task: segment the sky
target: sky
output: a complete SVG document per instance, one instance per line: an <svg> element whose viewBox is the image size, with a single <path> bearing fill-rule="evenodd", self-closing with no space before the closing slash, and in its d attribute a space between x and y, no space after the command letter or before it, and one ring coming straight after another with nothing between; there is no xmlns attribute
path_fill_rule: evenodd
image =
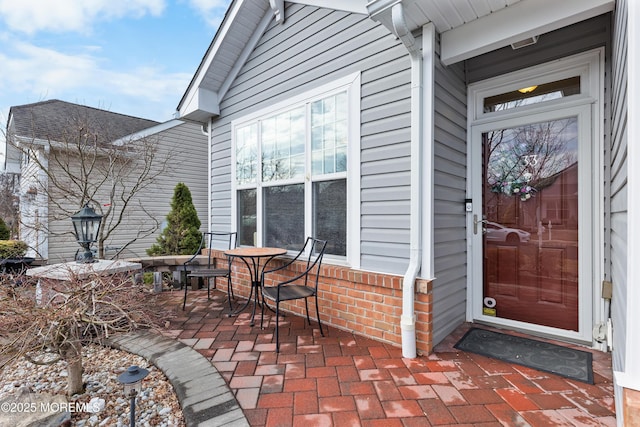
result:
<svg viewBox="0 0 640 427"><path fill-rule="evenodd" d="M4 136L10 107L55 99L162 122L172 119L178 104L214 36L231 0L0 0L0 148L0 160L3 160Z"/></svg>

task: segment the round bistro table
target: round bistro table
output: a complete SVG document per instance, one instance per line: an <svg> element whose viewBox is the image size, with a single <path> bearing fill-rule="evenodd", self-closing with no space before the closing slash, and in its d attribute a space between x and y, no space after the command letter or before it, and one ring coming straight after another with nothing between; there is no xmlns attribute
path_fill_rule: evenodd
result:
<svg viewBox="0 0 640 427"><path fill-rule="evenodd" d="M253 306L250 326L254 326L254 320L256 307L259 303L259 294L261 287L261 276L269 262L275 257L287 254L287 249L271 247L240 247L224 251L224 254L230 257L242 259L248 270L252 281L249 297L244 305L230 315L236 315L245 310L252 301L252 293L253 295ZM262 268L259 267L263 258Z"/></svg>

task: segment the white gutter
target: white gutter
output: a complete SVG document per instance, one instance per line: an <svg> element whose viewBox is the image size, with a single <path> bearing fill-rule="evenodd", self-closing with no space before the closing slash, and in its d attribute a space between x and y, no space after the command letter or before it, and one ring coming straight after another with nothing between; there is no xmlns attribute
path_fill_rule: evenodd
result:
<svg viewBox="0 0 640 427"><path fill-rule="evenodd" d="M409 52L411 61L411 152L410 239L410 258L409 265L403 279L402 291L403 295L401 322L402 352L404 358L416 358L416 336L415 327L416 319L414 307L415 303L415 282L421 267L422 259L422 229L421 218L422 196L422 156L423 134L423 60L421 50L408 28L404 15L403 4L398 2L392 6L392 21L394 33L402 42Z"/></svg>

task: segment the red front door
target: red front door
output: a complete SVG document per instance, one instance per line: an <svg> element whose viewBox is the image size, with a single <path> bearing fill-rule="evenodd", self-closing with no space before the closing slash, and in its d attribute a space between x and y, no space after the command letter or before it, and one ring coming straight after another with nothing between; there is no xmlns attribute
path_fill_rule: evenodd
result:
<svg viewBox="0 0 640 427"><path fill-rule="evenodd" d="M483 314L496 317L574 331L578 331L579 296L578 283L578 123L577 116L499 129L483 133L482 204L482 223L483 269Z"/></svg>

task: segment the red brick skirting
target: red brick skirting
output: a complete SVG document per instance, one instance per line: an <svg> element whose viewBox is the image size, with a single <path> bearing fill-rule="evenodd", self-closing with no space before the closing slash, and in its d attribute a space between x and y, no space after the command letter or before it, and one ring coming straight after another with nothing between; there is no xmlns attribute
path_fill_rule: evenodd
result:
<svg viewBox="0 0 640 427"><path fill-rule="evenodd" d="M356 270L347 267L323 264L319 285L319 308L322 322L337 328L349 331L355 334L401 346L401 332L400 323L402 311L402 276ZM414 307L416 318L416 347L419 354L429 354L432 350L432 303L431 282L419 278L414 286ZM246 298L249 294L251 279L244 263L239 260L235 260L232 267L232 275L233 289L235 294ZM281 309L305 316L304 300L281 304ZM310 318L317 320L314 301L310 300ZM276 259L270 262L269 268L276 267L284 261ZM222 251L215 254L219 262L226 262ZM304 268L302 262L294 264L294 269L299 272ZM283 275L277 279L285 279ZM266 286L272 284L267 281ZM221 285L220 289L227 289Z"/></svg>
<svg viewBox="0 0 640 427"><path fill-rule="evenodd" d="M623 391L623 425L627 427L640 427L640 392L635 390L625 388Z"/></svg>

